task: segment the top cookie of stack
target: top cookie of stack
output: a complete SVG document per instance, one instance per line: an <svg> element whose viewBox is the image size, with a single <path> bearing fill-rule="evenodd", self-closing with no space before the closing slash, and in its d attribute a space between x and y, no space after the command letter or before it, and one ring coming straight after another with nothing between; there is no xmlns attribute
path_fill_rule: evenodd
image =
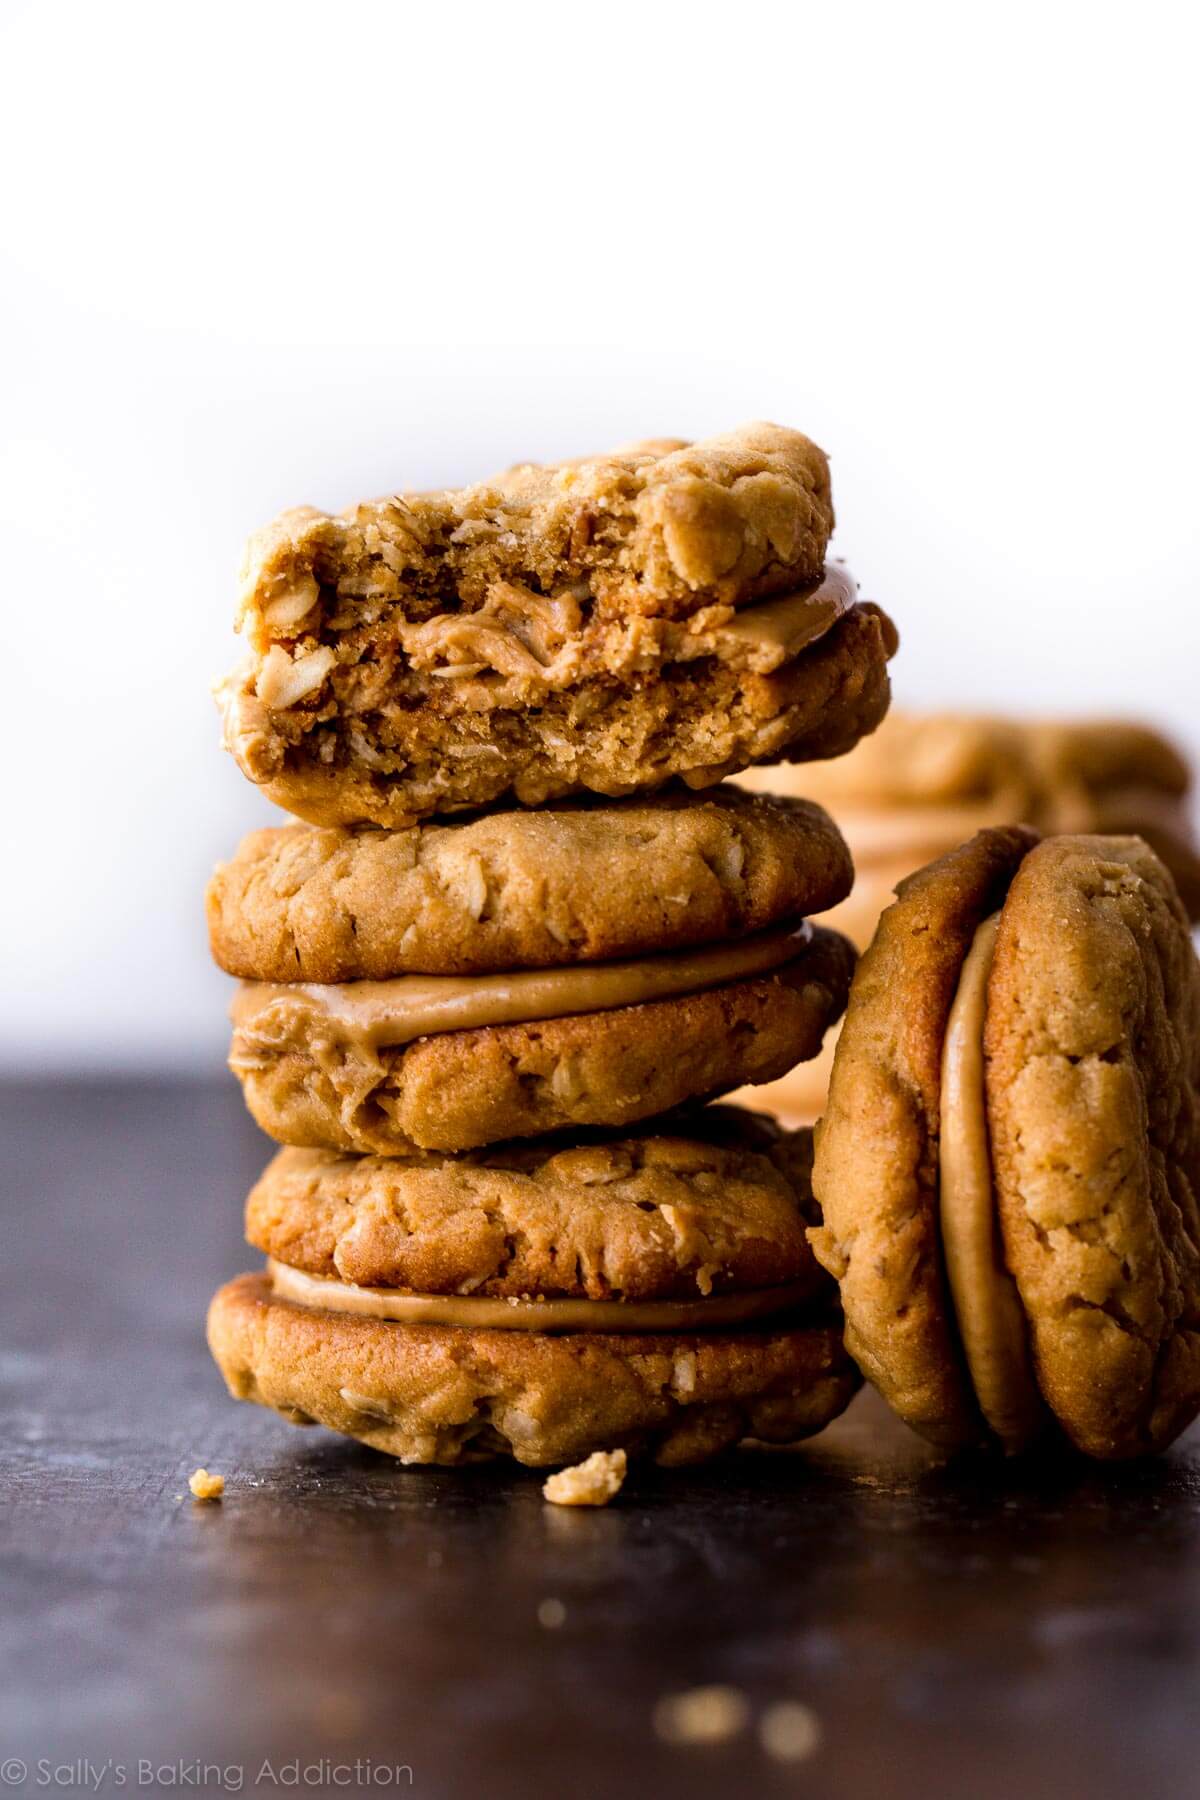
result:
<svg viewBox="0 0 1200 1800"><path fill-rule="evenodd" d="M275 801L312 824L405 827L427 817L507 801L529 806L585 791L612 797L653 790L673 779L702 788L755 763L837 757L878 724L888 705L887 663L897 641L886 614L857 600L850 576L824 559L834 517L825 454L799 433L759 423L694 445L662 440L556 466L519 465L493 480L455 492L411 493L360 505L336 517L309 507L290 510L250 540L238 617L250 654L220 690L227 743L245 773Z"/></svg>

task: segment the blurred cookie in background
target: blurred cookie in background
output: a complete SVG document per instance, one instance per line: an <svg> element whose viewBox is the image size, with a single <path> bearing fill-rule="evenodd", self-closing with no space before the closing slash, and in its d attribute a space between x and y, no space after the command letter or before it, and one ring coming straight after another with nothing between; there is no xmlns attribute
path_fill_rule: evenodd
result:
<svg viewBox="0 0 1200 1800"><path fill-rule="evenodd" d="M1200 920L1200 859L1192 813L1192 770L1177 745L1147 725L1120 719L1047 720L952 712L891 712L877 731L844 757L826 763L755 770L739 777L739 784L781 794L802 794L829 809L850 845L857 873L851 895L824 919L865 949L897 883L920 865L957 847L983 827L1025 822L1044 834L1101 833L1142 836L1169 868L1193 922ZM831 1033L822 1055L754 1093L754 1104L776 1109L791 1121L810 1121L822 1112L836 1038Z"/></svg>

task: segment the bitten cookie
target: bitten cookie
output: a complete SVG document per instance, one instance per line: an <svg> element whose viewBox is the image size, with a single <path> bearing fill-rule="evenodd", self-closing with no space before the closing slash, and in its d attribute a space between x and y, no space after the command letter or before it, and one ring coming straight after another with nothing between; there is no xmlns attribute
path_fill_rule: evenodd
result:
<svg viewBox="0 0 1200 1800"><path fill-rule="evenodd" d="M904 881L859 966L837 1051L825 1117L818 1131L813 1185L825 1219L812 1235L818 1258L840 1283L850 1353L903 1418L942 1446L998 1441L1014 1451L1056 1432L1095 1458L1129 1457L1164 1448L1200 1409L1200 973L1180 898L1162 862L1137 838L1064 836L1037 843L1033 832L993 828Z"/></svg>
<svg viewBox="0 0 1200 1800"><path fill-rule="evenodd" d="M858 1381L829 1313L832 1286L813 1258L804 1230L812 1220L808 1137L783 1134L767 1119L719 1108L658 1122L646 1132L455 1159L352 1159L292 1149L277 1157L247 1201L248 1237L270 1257L266 1275L243 1277L219 1291L209 1314L210 1345L234 1396L261 1401L300 1423L318 1421L411 1462L452 1462L505 1453L529 1464L572 1462L596 1449L622 1447L670 1463L698 1461L751 1436L781 1443L810 1435L844 1408Z"/></svg>
<svg viewBox="0 0 1200 1800"><path fill-rule="evenodd" d="M655 789L676 778L701 788L757 762L839 756L881 720L889 700L887 664L897 645L891 622L875 607L858 602L852 578L824 557L833 519L825 457L805 437L774 425L757 425L694 445L649 444L574 463L520 469L461 492L398 495L335 517L307 507L287 513L250 541L238 620L248 642L248 660L221 688L227 743L246 775L288 810L315 824L402 827L424 817L507 800L530 806L580 791L614 796Z"/></svg>

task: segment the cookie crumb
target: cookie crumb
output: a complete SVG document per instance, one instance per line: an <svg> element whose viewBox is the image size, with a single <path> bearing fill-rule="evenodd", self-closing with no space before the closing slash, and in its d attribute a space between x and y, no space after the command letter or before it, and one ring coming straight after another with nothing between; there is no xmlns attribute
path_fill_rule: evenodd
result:
<svg viewBox="0 0 1200 1800"><path fill-rule="evenodd" d="M665 1742L678 1745L704 1745L724 1742L742 1732L748 1723L749 1707L745 1694L731 1686L713 1685L664 1696L655 1705L653 1719L655 1733Z"/></svg>
<svg viewBox="0 0 1200 1800"><path fill-rule="evenodd" d="M220 1499L224 1491L224 1476L212 1473L202 1467L196 1469L189 1478L188 1486L195 1499L202 1501L214 1501Z"/></svg>
<svg viewBox="0 0 1200 1800"><path fill-rule="evenodd" d="M620 1449L613 1451L597 1451L581 1463L564 1469L549 1477L542 1488L545 1498L553 1504L571 1506L604 1506L617 1494L625 1478L627 1466L626 1451Z"/></svg>
<svg viewBox="0 0 1200 1800"><path fill-rule="evenodd" d="M822 1733L818 1717L809 1707L797 1702L778 1702L766 1708L759 1722L759 1735L764 1749L774 1760L797 1762L812 1756L820 1746Z"/></svg>
<svg viewBox="0 0 1200 1800"><path fill-rule="evenodd" d="M538 1623L545 1629L558 1629L564 1624L567 1614L567 1609L561 1600L553 1597L548 1597L540 1601L537 1610Z"/></svg>

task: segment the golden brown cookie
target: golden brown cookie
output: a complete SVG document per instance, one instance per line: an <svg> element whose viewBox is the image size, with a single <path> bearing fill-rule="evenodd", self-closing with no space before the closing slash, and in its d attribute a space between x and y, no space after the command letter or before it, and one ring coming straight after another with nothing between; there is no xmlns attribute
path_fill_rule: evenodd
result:
<svg viewBox="0 0 1200 1800"><path fill-rule="evenodd" d="M697 445L648 444L571 464L520 468L468 490L394 496L333 517L308 507L289 512L250 541L237 620L248 644L247 662L221 688L227 743L245 773L279 803L312 823L405 826L433 813L476 808L505 797L528 806L585 790L611 796L655 789L675 777L701 788L756 762L839 755L879 721L888 704L887 663L897 644L889 620L856 600L854 581L824 558L833 519L825 455L797 432L756 424Z"/></svg>
<svg viewBox="0 0 1200 1800"><path fill-rule="evenodd" d="M776 631L781 601L751 607L717 632L694 631L651 655L632 649L613 666L579 672L572 656L510 676L472 652L465 662L418 668L401 649L379 647L376 633L330 628L337 647L322 640L323 625L289 654L276 644L273 664L245 664L220 689L227 744L245 774L274 801L308 822L324 825L367 823L398 830L428 816L507 802L531 806L585 791L613 797L657 790L674 779L702 789L761 761L806 761L843 755L885 715L890 697L887 665L899 642L892 623L879 608L863 602L832 610L819 591L792 599L812 601L820 636Z"/></svg>
<svg viewBox="0 0 1200 1800"><path fill-rule="evenodd" d="M853 868L843 838L824 812L801 800L778 800L722 786L706 794L666 793L653 799L590 805L562 803L537 811L490 814L451 823L429 823L394 832L295 825L256 831L212 877L206 898L213 955L229 973L253 980L330 983L382 979L408 972L463 974L601 961L682 948L758 931L835 905L850 889Z"/></svg>
<svg viewBox="0 0 1200 1800"><path fill-rule="evenodd" d="M284 1149L273 1159L247 1200L246 1239L268 1256L317 1277L436 1294L632 1301L689 1299L786 1283L805 1283L808 1297L832 1287L807 1243L806 1226L816 1222L809 1183L810 1133L786 1134L765 1117L726 1107L692 1109L633 1134L598 1136L597 1140L510 1145L452 1158L424 1151L397 1157L348 1156L321 1150Z"/></svg>
<svg viewBox="0 0 1200 1800"><path fill-rule="evenodd" d="M248 986L237 999L231 1063L257 1122L281 1143L386 1154L422 1147L454 1152L573 1126L625 1126L691 1101L775 1077L799 1058L813 1055L844 1005L855 955L845 938L819 931L768 934L691 955L529 974L539 985L561 980L560 993L593 992L603 1010L535 1014L525 1021L429 1031L427 1014L398 999L414 981L437 992L454 978L399 977L380 984ZM604 1005L627 990L606 984L628 971L645 993L651 976L677 985L671 997ZM719 978L712 972L751 957L770 957L762 973ZM498 1013L523 977L498 982ZM473 1004L488 977L464 985Z"/></svg>
<svg viewBox="0 0 1200 1800"><path fill-rule="evenodd" d="M1200 920L1200 857L1191 818L1190 770L1175 746L1149 727L1122 720L1030 721L985 715L890 712L878 731L843 758L798 770L766 768L745 773L747 787L805 793L830 809L850 844L855 866L854 891L821 921L844 933L863 950L903 876L989 825L1023 822L1046 834L1093 832L1140 835L1156 850L1173 875L1191 918ZM824 1109L836 1040L832 1033L820 1053L754 1094L753 1104L776 1110L790 1120L813 1122Z"/></svg>
<svg viewBox="0 0 1200 1800"><path fill-rule="evenodd" d="M558 1336L536 1331L403 1324L294 1304L273 1294L268 1275L244 1275L219 1290L209 1310L209 1345L233 1396L270 1406L295 1423L320 1423L411 1463L458 1463L506 1453L531 1466L572 1463L598 1449L627 1448L669 1465L700 1462L747 1438L791 1442L820 1430L845 1408L858 1383L836 1325L781 1323L771 1328L647 1334L581 1331Z"/></svg>
<svg viewBox="0 0 1200 1800"><path fill-rule="evenodd" d="M748 773L747 785L803 794L828 807L847 834L859 876L852 905L830 921L864 948L873 927L860 934L865 907L859 891L865 877L887 905L895 879L989 825L1025 822L1044 834L1098 833L1143 836L1166 862L1193 917L1200 917L1200 860L1190 808L1191 771L1178 748L1158 732L1134 721L1115 719L1040 720L982 714L891 712L879 731L844 758L804 772L801 784L787 770Z"/></svg>
<svg viewBox="0 0 1200 1800"><path fill-rule="evenodd" d="M1090 1456L1127 1457L1163 1448L1200 1409L1200 973L1177 891L1163 865L1139 839L1064 836L1036 845L1032 832L994 828L906 880L858 968L834 1064L826 1115L818 1129L813 1185L825 1222L812 1236L818 1257L840 1283L850 1352L903 1418L945 1447L999 1439L1019 1449L1053 1425Z"/></svg>
<svg viewBox="0 0 1200 1800"><path fill-rule="evenodd" d="M1067 837L1048 841L1019 869L1001 917L986 1011L987 1094L995 1185L1007 1259L1028 1319L1040 1389L1073 1441L1095 1455L1124 1455L1161 1448L1181 1431L1200 1407L1200 972L1175 888L1163 864L1139 840Z"/></svg>

